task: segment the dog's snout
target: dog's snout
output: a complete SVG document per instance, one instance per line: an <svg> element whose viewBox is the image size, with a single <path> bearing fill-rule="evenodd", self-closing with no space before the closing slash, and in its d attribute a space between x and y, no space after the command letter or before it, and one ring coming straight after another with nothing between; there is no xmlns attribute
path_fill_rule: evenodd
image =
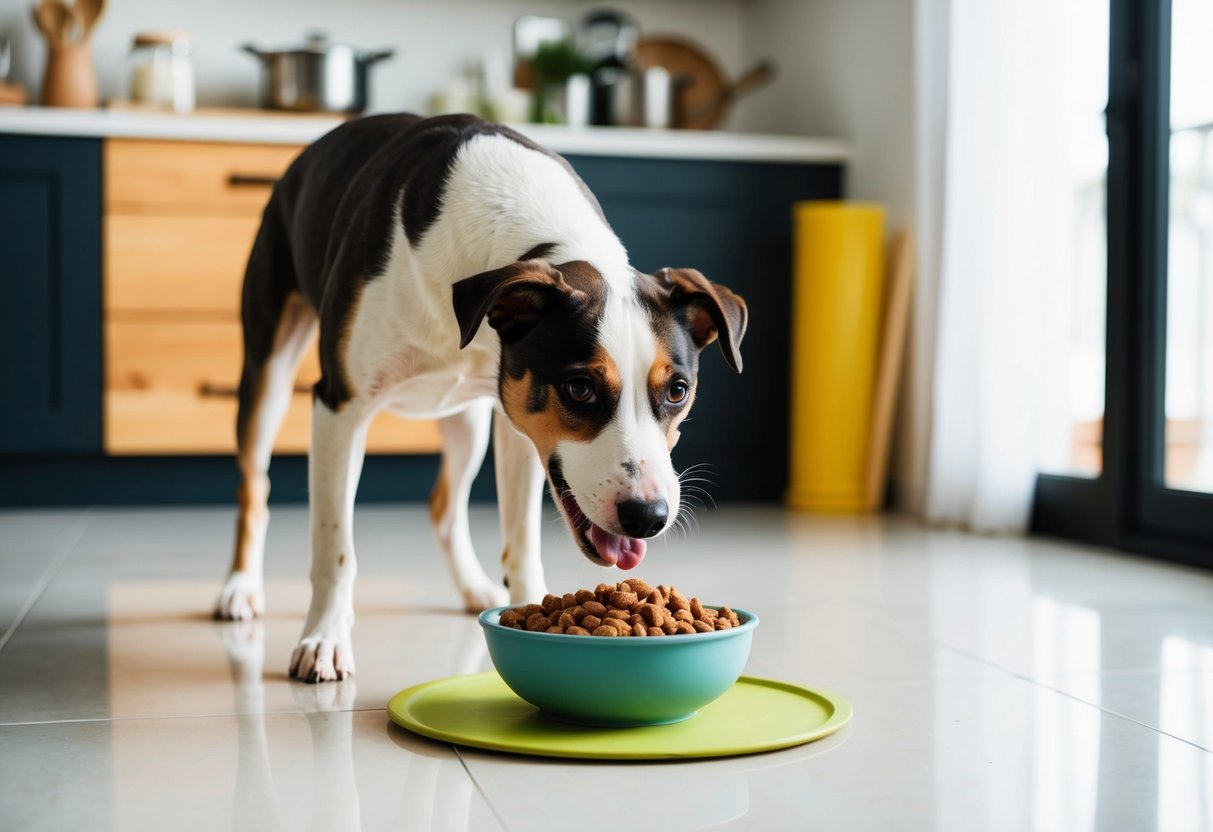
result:
<svg viewBox="0 0 1213 832"><path fill-rule="evenodd" d="M645 538L653 536L663 528L668 518L668 506L665 500L646 501L630 499L618 502L616 506L618 518L621 527L628 536L636 538Z"/></svg>

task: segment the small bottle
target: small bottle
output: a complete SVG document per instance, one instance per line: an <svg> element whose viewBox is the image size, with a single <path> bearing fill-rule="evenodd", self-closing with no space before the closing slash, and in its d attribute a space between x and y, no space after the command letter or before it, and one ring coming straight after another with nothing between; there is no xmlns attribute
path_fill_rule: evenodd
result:
<svg viewBox="0 0 1213 832"><path fill-rule="evenodd" d="M136 103L173 110L178 113L190 113L195 107L195 91L192 64L189 56L190 44L186 34L171 32L140 33L135 36L130 56L131 76L131 100Z"/></svg>

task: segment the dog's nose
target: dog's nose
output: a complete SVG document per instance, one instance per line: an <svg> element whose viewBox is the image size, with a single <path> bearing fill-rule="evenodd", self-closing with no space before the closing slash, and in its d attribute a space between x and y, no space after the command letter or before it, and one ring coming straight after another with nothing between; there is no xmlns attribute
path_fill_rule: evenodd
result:
<svg viewBox="0 0 1213 832"><path fill-rule="evenodd" d="M636 538L645 538L653 536L664 526L668 518L668 507L665 500L658 500L650 502L630 499L617 502L617 512L620 525L628 536Z"/></svg>

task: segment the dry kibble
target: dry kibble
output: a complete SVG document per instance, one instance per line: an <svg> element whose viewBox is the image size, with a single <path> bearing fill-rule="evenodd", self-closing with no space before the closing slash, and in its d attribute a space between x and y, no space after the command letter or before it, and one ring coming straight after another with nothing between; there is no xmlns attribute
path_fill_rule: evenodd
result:
<svg viewBox="0 0 1213 832"><path fill-rule="evenodd" d="M622 582L628 589L636 594L640 598L647 598L653 590L652 587L642 580L635 578L630 578Z"/></svg>
<svg viewBox="0 0 1213 832"><path fill-rule="evenodd" d="M633 592L617 590L611 593L609 600L609 605L614 608L619 609L629 610L637 603L638 599L637 594Z"/></svg>
<svg viewBox="0 0 1213 832"><path fill-rule="evenodd" d="M629 578L615 584L601 583L594 590L582 589L561 595L546 594L541 604L528 604L504 611L499 622L504 626L531 631L570 635L589 635L603 637L656 637L710 632L738 627L742 623L736 612L724 605L718 610L706 606L696 597L687 598L674 586L660 585L654 587L639 579Z"/></svg>

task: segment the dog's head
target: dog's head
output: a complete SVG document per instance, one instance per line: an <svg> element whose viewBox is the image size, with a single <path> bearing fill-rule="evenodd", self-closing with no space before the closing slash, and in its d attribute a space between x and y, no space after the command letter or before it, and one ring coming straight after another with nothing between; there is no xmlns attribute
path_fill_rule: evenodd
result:
<svg viewBox="0 0 1213 832"><path fill-rule="evenodd" d="M470 343L484 319L499 334L501 345L499 391L504 410L514 427L534 443L559 507L582 551L595 564L631 569L644 557L647 538L661 534L673 524L680 506L680 483L669 456L696 395L698 356L702 349L718 339L727 362L738 372L743 368L739 348L748 320L744 300L692 269L664 269L651 275L630 270L624 279L609 281L585 260L552 265L535 258L459 281L452 294L463 346Z"/></svg>

